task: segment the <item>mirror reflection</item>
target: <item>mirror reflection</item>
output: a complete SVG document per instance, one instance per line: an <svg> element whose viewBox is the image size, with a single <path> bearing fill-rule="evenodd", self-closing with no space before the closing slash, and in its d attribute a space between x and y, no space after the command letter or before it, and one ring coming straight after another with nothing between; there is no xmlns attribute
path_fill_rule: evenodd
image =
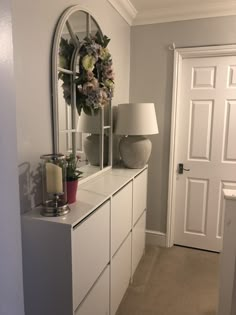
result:
<svg viewBox="0 0 236 315"><path fill-rule="evenodd" d="M103 35L95 19L88 13L84 11L70 9L70 12L63 15L59 23L54 44L53 67L54 83L54 151L68 155L72 153L80 158L78 166L83 173L83 178L91 175L111 165L112 135L111 114L111 99L113 94L114 82L111 56L107 47L109 41L108 37Z"/></svg>

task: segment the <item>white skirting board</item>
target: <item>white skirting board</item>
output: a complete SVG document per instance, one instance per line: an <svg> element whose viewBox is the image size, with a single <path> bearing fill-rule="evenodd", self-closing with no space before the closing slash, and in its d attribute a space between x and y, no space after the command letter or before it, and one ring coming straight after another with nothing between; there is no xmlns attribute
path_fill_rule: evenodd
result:
<svg viewBox="0 0 236 315"><path fill-rule="evenodd" d="M153 245L162 247L166 247L166 234L158 231L146 230L146 244L149 245Z"/></svg>

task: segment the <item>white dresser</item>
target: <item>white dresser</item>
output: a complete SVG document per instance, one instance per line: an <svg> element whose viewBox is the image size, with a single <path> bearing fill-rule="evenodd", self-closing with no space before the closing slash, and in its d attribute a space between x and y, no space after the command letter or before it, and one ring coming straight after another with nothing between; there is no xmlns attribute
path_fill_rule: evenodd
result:
<svg viewBox="0 0 236 315"><path fill-rule="evenodd" d="M26 315L115 315L132 277L144 252L145 242L146 207L147 185L147 168L142 169L112 169L79 187L77 198L77 202L71 205L71 212L64 217L46 218L39 215L39 209L35 209L22 216L23 256L25 307Z"/></svg>
<svg viewBox="0 0 236 315"><path fill-rule="evenodd" d="M236 315L236 189L223 189L225 201L224 199L225 206L224 221L223 248L222 252L220 256L220 281L219 300L218 315Z"/></svg>

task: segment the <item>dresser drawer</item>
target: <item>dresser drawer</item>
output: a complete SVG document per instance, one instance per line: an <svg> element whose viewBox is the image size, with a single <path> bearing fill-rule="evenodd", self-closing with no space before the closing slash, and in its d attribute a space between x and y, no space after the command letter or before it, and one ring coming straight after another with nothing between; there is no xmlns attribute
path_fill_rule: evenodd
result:
<svg viewBox="0 0 236 315"><path fill-rule="evenodd" d="M73 305L75 310L81 302L103 270L109 261L109 250L110 228L110 200L100 207L84 221L73 230L72 237L72 247L73 291Z"/></svg>
<svg viewBox="0 0 236 315"><path fill-rule="evenodd" d="M144 212L137 222L133 229L132 238L132 277L144 253L145 247L145 238L146 218L146 211L144 211Z"/></svg>
<svg viewBox="0 0 236 315"><path fill-rule="evenodd" d="M109 266L107 266L105 270L94 285L93 287L79 307L75 312L75 315L109 315Z"/></svg>
<svg viewBox="0 0 236 315"><path fill-rule="evenodd" d="M125 241L116 253L112 259L111 266L111 315L115 315L121 301L128 287L130 281L131 275L131 232Z"/></svg>
<svg viewBox="0 0 236 315"><path fill-rule="evenodd" d="M111 240L111 250L113 255L122 243L128 234L131 230L132 210L132 184L131 182L114 195L112 200L111 219L111 231L112 235Z"/></svg>
<svg viewBox="0 0 236 315"><path fill-rule="evenodd" d="M147 170L144 171L136 177L134 178L133 205L133 225L135 224L143 212L146 208L147 196Z"/></svg>

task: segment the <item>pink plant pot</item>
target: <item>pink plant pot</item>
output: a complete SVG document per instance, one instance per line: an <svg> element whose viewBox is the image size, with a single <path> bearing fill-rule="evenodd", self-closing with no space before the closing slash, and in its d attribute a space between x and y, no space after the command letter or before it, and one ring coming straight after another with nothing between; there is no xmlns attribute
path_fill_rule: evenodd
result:
<svg viewBox="0 0 236 315"><path fill-rule="evenodd" d="M68 204L74 203L76 200L76 196L78 184L78 180L73 180L75 181L67 181L67 198Z"/></svg>

